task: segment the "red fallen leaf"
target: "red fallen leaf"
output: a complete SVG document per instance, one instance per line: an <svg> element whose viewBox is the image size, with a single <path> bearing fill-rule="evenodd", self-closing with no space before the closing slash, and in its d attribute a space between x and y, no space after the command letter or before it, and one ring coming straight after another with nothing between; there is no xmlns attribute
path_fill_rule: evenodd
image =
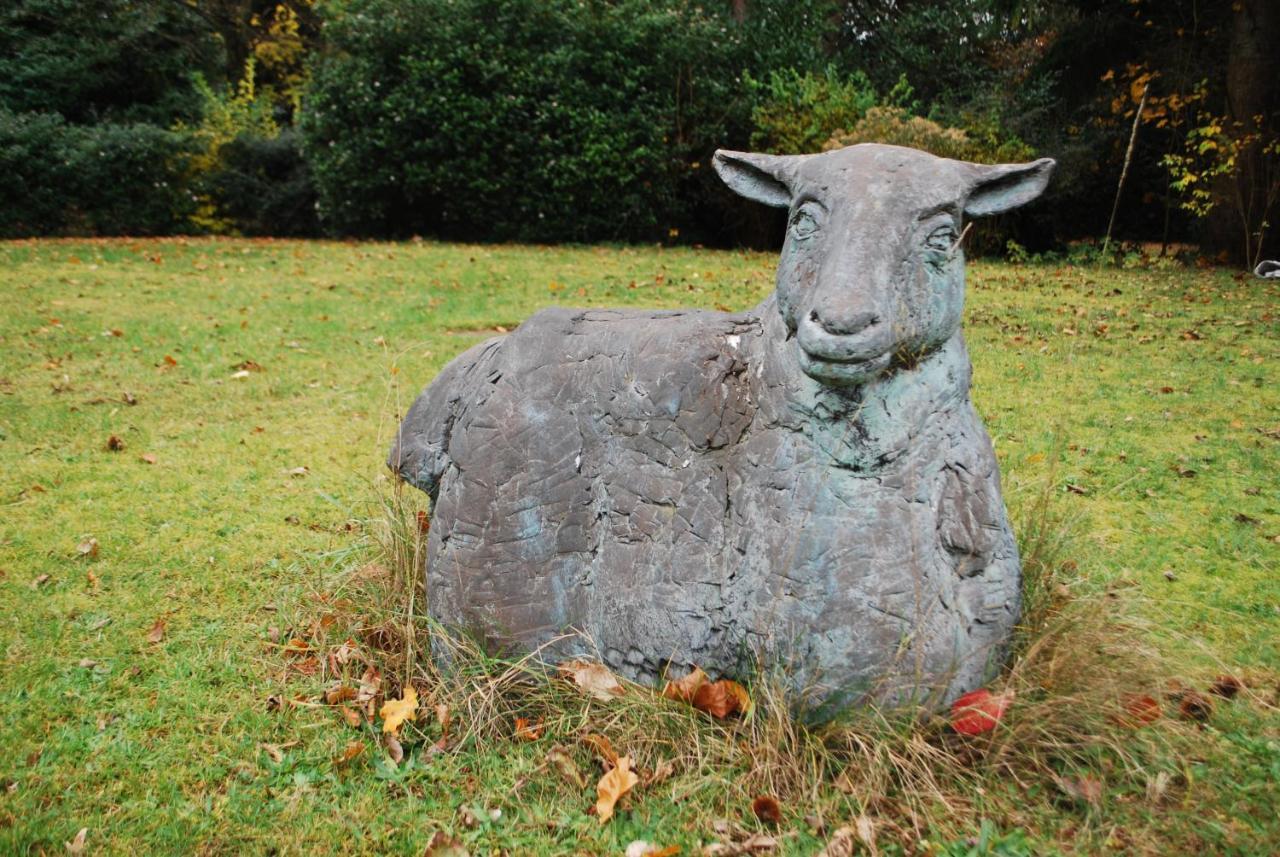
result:
<svg viewBox="0 0 1280 857"><path fill-rule="evenodd" d="M696 708L723 720L738 710L739 697L730 688L731 682L723 680L701 685L693 696L692 705Z"/></svg>
<svg viewBox="0 0 1280 857"><path fill-rule="evenodd" d="M528 741L534 741L541 737L543 726L541 722L534 724L527 718L519 717L515 719L515 733L518 738Z"/></svg>
<svg viewBox="0 0 1280 857"><path fill-rule="evenodd" d="M177 366L178 362L173 356L166 354L163 359L166 366L170 367Z"/></svg>
<svg viewBox="0 0 1280 857"><path fill-rule="evenodd" d="M966 735L976 735L992 730L1003 716L1013 699L1012 691L996 696L984 687L963 695L955 700L951 709L952 718L951 725L956 732Z"/></svg>
<svg viewBox="0 0 1280 857"><path fill-rule="evenodd" d="M770 825L778 825L782 819L782 814L780 804L773 796L763 795L755 798L752 802L752 810L755 816L763 823Z"/></svg>
<svg viewBox="0 0 1280 857"><path fill-rule="evenodd" d="M1124 703L1125 715L1119 718L1121 723L1135 728L1155 722L1162 716L1162 710L1158 701L1149 695L1135 695L1127 698Z"/></svg>
<svg viewBox="0 0 1280 857"><path fill-rule="evenodd" d="M416 514L416 518L419 530L422 535L425 535L429 533L430 525L430 519L426 512L422 510L418 510Z"/></svg>
<svg viewBox="0 0 1280 857"><path fill-rule="evenodd" d="M122 451L125 447L124 441L118 436L113 434L109 436L105 446L108 451Z"/></svg>
<svg viewBox="0 0 1280 857"><path fill-rule="evenodd" d="M1226 699L1233 699L1243 688L1243 684L1237 677L1230 675L1220 675L1209 688L1210 693Z"/></svg>
<svg viewBox="0 0 1280 857"><path fill-rule="evenodd" d="M295 637L289 641L283 649L284 654L303 654L311 651L311 647L307 640L299 637Z"/></svg>

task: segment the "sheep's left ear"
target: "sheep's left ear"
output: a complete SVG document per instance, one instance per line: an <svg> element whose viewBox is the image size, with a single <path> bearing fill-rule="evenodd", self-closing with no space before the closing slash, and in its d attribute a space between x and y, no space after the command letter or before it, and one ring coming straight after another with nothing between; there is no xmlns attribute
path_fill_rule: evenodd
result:
<svg viewBox="0 0 1280 857"><path fill-rule="evenodd" d="M1026 164L968 165L972 183L964 205L964 214L973 217L998 214L1023 205L1039 197L1047 186L1056 165L1054 159L1045 158Z"/></svg>
<svg viewBox="0 0 1280 857"><path fill-rule="evenodd" d="M726 185L743 197L774 207L788 207L791 200L791 185L795 170L805 156L790 156L717 150L713 158L714 168Z"/></svg>

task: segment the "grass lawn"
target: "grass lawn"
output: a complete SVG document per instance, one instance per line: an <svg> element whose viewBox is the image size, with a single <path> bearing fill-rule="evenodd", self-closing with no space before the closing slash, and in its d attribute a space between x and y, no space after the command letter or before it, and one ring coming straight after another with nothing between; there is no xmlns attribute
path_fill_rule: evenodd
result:
<svg viewBox="0 0 1280 857"><path fill-rule="evenodd" d="M723 817L755 830L741 768L705 766L636 792L607 826L588 815L599 771L572 733L610 726L609 703L587 705L534 741L476 737L432 755L433 722L400 767L385 760L374 724L351 729L317 700L332 664L282 651L294 636L339 641L364 610L351 579L379 555L371 534L388 490L382 460L396 421L418 390L455 354L548 304L750 307L772 288L773 254L649 248L359 244L194 240L0 243L0 782L0 854L59 853L85 827L88 853L420 853L438 828L459 836L473 853L621 853L633 839L683 846L686 855L719 838L712 822ZM1140 642L1158 647L1189 683L1227 672L1243 677L1247 691L1180 737L1172 798L1100 769L1107 790L1099 801L1045 797L1046 782L993 782L973 793L964 818L989 820L975 853L1090 852L1263 854L1280 843L1280 687L1280 378L1280 285L1213 270L1117 270L973 263L966 326L975 368L974 399L995 440L1015 527L1047 486L1070 535L1070 561L1081 579L1111 587L1151 624ZM827 838L806 816L821 815L829 829L876 810L878 796L818 783L782 794L781 854L814 854ZM556 742L568 745L589 783L577 790L543 762ZM969 853L945 806L937 808L934 853ZM733 743L720 726L689 734ZM343 761L353 740L367 749Z"/></svg>

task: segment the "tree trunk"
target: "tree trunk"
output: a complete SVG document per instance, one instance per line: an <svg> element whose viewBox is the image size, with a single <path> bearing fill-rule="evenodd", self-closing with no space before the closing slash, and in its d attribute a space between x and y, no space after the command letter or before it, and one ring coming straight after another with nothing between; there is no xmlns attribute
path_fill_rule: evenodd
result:
<svg viewBox="0 0 1280 857"><path fill-rule="evenodd" d="M1237 264L1250 264L1259 252L1270 257L1275 253L1280 235L1280 223L1273 226L1264 238L1264 247L1258 248L1255 234L1261 226L1269 193L1274 199L1277 159L1273 154L1269 171L1264 163L1263 145L1280 131L1280 50L1280 7L1275 0L1237 0L1233 7L1232 28L1227 66L1226 94L1228 120L1239 123L1244 133L1262 132L1262 141L1241 151L1239 166L1234 175L1220 177L1213 185L1215 204L1206 222L1204 249L1213 254L1223 253ZM1272 208L1270 220L1280 219L1280 212Z"/></svg>

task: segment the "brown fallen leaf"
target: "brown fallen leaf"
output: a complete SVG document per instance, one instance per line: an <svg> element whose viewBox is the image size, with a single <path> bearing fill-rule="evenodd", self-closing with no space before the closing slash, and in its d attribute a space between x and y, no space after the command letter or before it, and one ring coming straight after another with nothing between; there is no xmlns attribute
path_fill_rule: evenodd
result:
<svg viewBox="0 0 1280 857"><path fill-rule="evenodd" d="M1083 775L1081 776L1064 778L1055 776L1055 783L1065 795L1078 801L1093 806L1100 806L1103 793L1103 784L1099 779Z"/></svg>
<svg viewBox="0 0 1280 857"><path fill-rule="evenodd" d="M560 664L557 669L562 676L572 681L585 693L596 699L608 701L624 694L625 690L612 672L601 663L574 660Z"/></svg>
<svg viewBox="0 0 1280 857"><path fill-rule="evenodd" d="M87 584L90 588L95 590L98 589L100 582L98 575L90 568L86 573L86 578Z"/></svg>
<svg viewBox="0 0 1280 857"><path fill-rule="evenodd" d="M429 842L422 857L469 857L469 853L459 841L448 836L442 831L436 831Z"/></svg>
<svg viewBox="0 0 1280 857"><path fill-rule="evenodd" d="M97 556L99 552L99 544L96 538L91 537L81 542L77 545L77 552L81 557L93 558Z"/></svg>
<svg viewBox="0 0 1280 857"><path fill-rule="evenodd" d="M406 720L415 720L418 703L417 691L411 686L406 686L401 700L389 700L385 702L380 711L380 716L384 719L383 732L396 736Z"/></svg>
<svg viewBox="0 0 1280 857"><path fill-rule="evenodd" d="M393 734L384 735L384 744L393 763L398 765L404 760L404 752L402 744Z"/></svg>
<svg viewBox="0 0 1280 857"><path fill-rule="evenodd" d="M767 825L778 825L782 819L781 807L777 799L769 795L762 795L755 798L751 805L752 811L758 820Z"/></svg>
<svg viewBox="0 0 1280 857"><path fill-rule="evenodd" d="M682 852L680 846L674 845L664 847L642 840L635 840L628 844L624 852L624 857L674 857Z"/></svg>
<svg viewBox="0 0 1280 857"><path fill-rule="evenodd" d="M365 746L362 742L356 741L352 741L347 745L342 753L333 759L333 764L339 766L344 765L362 754L365 750Z"/></svg>
<svg viewBox="0 0 1280 857"><path fill-rule="evenodd" d="M607 736L592 733L582 736L581 741L594 751L601 760L606 763L606 767L613 767L617 765L619 758Z"/></svg>
<svg viewBox="0 0 1280 857"><path fill-rule="evenodd" d="M631 759L626 756L621 756L614 767L602 776L597 785L596 814L601 824L605 823L613 816L616 803L638 783L638 777L631 769Z"/></svg>
<svg viewBox="0 0 1280 857"><path fill-rule="evenodd" d="M549 751L546 757L546 761L555 768L562 778L579 790L586 788L587 782L577 765L564 747L556 746Z"/></svg>
<svg viewBox="0 0 1280 857"><path fill-rule="evenodd" d="M164 618L158 618L149 631L146 637L147 642L154 644L162 642L165 636L166 626L166 622Z"/></svg>
<svg viewBox="0 0 1280 857"><path fill-rule="evenodd" d="M277 764L282 762L284 757L284 751L293 747L297 746L301 743L297 740L281 744L264 743L260 744L261 749Z"/></svg>
<svg viewBox="0 0 1280 857"><path fill-rule="evenodd" d="M676 764L674 760L669 759L660 761L650 775L644 781L643 785L647 787L659 784L670 778L676 772Z"/></svg>
<svg viewBox="0 0 1280 857"><path fill-rule="evenodd" d="M1213 703L1209 698L1195 691L1188 690L1182 694L1179 706L1179 713L1184 719L1202 722L1208 720L1213 710Z"/></svg>
<svg viewBox="0 0 1280 857"><path fill-rule="evenodd" d="M333 705L349 701L355 699L358 693L357 689L346 685L340 685L325 692L323 697L326 704Z"/></svg>
<svg viewBox="0 0 1280 857"><path fill-rule="evenodd" d="M1218 677L1210 687L1209 692L1214 695L1227 699L1233 699L1244 687L1243 683L1236 677L1228 674L1225 674Z"/></svg>
<svg viewBox="0 0 1280 857"><path fill-rule="evenodd" d="M541 737L543 726L541 721L533 725L528 718L515 718L515 736L523 740L530 741L538 740Z"/></svg>
<svg viewBox="0 0 1280 857"><path fill-rule="evenodd" d="M849 826L842 826L835 831L823 850L819 853L818 857L853 857L858 847L858 841L857 836L853 828Z"/></svg>
<svg viewBox="0 0 1280 857"><path fill-rule="evenodd" d="M86 827L80 829L72 840L64 843L65 850L69 854L79 854L84 853L88 828Z"/></svg>
<svg viewBox="0 0 1280 857"><path fill-rule="evenodd" d="M355 728L361 727L363 723L363 718L360 712L348 706L343 705L339 707L339 713L348 726Z"/></svg>
<svg viewBox="0 0 1280 857"><path fill-rule="evenodd" d="M692 706L722 720L737 711L739 696L728 687L733 683L722 680L701 685L696 692L692 701Z"/></svg>
<svg viewBox="0 0 1280 857"><path fill-rule="evenodd" d="M714 843L703 848L702 853L703 857L740 857L740 855L765 854L775 851L778 846L778 840L773 836L757 833L737 842L721 843Z"/></svg>
<svg viewBox="0 0 1280 857"><path fill-rule="evenodd" d="M50 575L48 573L39 575L30 582L29 587L33 590L37 590L50 579Z"/></svg>
<svg viewBox="0 0 1280 857"><path fill-rule="evenodd" d="M312 650L309 642L301 637L294 637L283 647L282 652L287 655L301 655L309 652Z"/></svg>
<svg viewBox="0 0 1280 857"><path fill-rule="evenodd" d="M147 464L152 465L156 464L158 459L155 453L143 453L140 457L140 461Z"/></svg>
<svg viewBox="0 0 1280 857"><path fill-rule="evenodd" d="M866 848L874 857L878 852L873 822L870 817L863 815L859 815L855 820L854 829L859 839Z"/></svg>
<svg viewBox="0 0 1280 857"><path fill-rule="evenodd" d="M124 450L125 446L124 442L118 435L111 434L106 442L105 447L107 451L117 452Z"/></svg>
<svg viewBox="0 0 1280 857"><path fill-rule="evenodd" d="M449 730L451 723L451 718L449 708L446 704L441 703L434 705L434 713L442 731L442 740L448 737Z"/></svg>
<svg viewBox="0 0 1280 857"><path fill-rule="evenodd" d="M708 682L708 676L701 668L695 667L688 675L676 681L667 681L663 688L661 695L665 698L691 703L699 688Z"/></svg>

